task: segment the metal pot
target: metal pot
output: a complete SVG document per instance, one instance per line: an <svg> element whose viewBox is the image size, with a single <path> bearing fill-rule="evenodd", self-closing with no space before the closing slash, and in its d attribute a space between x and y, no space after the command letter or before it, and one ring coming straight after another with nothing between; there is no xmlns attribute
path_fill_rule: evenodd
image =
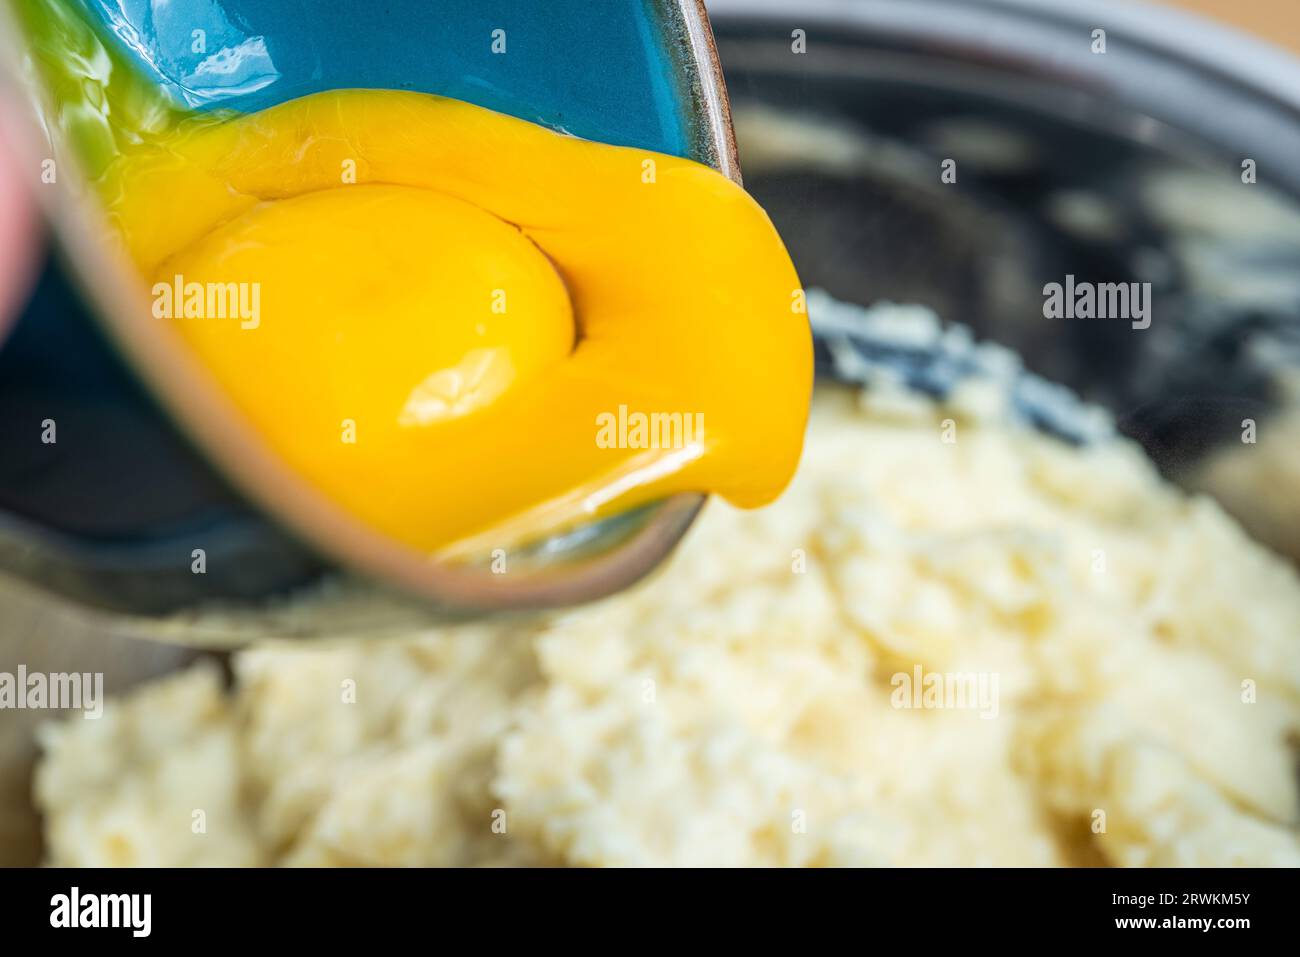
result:
<svg viewBox="0 0 1300 957"><path fill-rule="evenodd" d="M1188 482L1247 411L1267 424L1288 409L1279 384L1286 366L1259 357L1282 354L1300 319L1300 165L1300 67L1288 57L1206 22L1131 3L1042 4L940 0L713 0L710 8L738 124L746 185L766 205L791 249L805 283L864 304L883 299L921 302L1023 353L1029 366L1109 408L1171 476ZM1069 272L1153 283L1155 310L1150 327L1051 323L1043 317L1043 286ZM64 647L64 635L80 636L78 648L100 647L100 636L5 599L11 620L5 632L37 638L24 654ZM129 672L122 684L180 664L184 655L143 641L114 644L112 659ZM3 777L21 798L31 729L5 724L14 756ZM7 818L24 838L7 860L31 860L35 845L29 808L20 807ZM1256 159L1259 183L1241 183L1241 160ZM1107 54L1091 53L1092 29L1107 29ZM943 159L957 160L957 183L941 181ZM1208 204L1214 185L1229 192L1225 207ZM798 30L804 31L806 53L791 49ZM0 669L17 653L9 638Z"/></svg>

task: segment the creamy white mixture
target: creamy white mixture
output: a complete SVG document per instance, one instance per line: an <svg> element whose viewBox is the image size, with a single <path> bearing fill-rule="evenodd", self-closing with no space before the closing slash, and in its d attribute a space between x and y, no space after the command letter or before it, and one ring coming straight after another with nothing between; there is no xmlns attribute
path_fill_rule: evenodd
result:
<svg viewBox="0 0 1300 957"><path fill-rule="evenodd" d="M971 393L943 408L896 391L824 393L816 403L804 462L793 486L774 507L741 513L714 501L671 565L631 593L554 618L435 629L400 640L309 647L263 646L236 656L234 691L225 692L215 671L199 667L109 704L103 719L47 726L37 784L51 864L914 864L1300 865L1294 738L1300 730L1300 581L1291 567L1251 541L1209 498L1190 498L1161 482L1136 446L1113 439L1079 450L1014 425Z"/></svg>

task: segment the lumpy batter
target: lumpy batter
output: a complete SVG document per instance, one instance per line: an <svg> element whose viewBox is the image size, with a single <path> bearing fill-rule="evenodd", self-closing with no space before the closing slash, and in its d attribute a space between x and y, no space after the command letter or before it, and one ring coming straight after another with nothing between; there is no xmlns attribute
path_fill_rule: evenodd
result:
<svg viewBox="0 0 1300 957"><path fill-rule="evenodd" d="M1212 502L1165 486L1137 447L1118 439L1076 449L1010 424L982 398L941 407L908 393L826 393L815 403L805 459L793 485L773 507L748 513L714 502L666 570L633 591L585 609L537 620L436 629L401 640L309 648L270 645L236 655L234 691L224 691L214 669L196 668L110 704L100 722L75 719L47 729L37 785L51 864L1082 865L1300 865L1293 739L1300 727L1300 582L1292 568L1253 542ZM996 698L973 707L899 707L898 685L919 668L927 676L997 675ZM203 810L206 833L194 834L194 811Z"/></svg>

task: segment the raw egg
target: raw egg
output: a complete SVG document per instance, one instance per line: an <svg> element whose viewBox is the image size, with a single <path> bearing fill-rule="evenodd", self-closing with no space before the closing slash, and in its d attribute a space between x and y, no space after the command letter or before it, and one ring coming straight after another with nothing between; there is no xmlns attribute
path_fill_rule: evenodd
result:
<svg viewBox="0 0 1300 957"><path fill-rule="evenodd" d="M811 391L811 345L799 280L778 235L763 211L739 186L706 166L677 157L586 141L458 101L405 91L346 90L316 94L249 115L186 117L127 146L110 163L98 182L118 235L150 284L155 320L172 326L262 441L337 505L393 538L433 555L490 543L509 545L683 491L713 492L744 508L767 504L786 486L798 462Z"/></svg>

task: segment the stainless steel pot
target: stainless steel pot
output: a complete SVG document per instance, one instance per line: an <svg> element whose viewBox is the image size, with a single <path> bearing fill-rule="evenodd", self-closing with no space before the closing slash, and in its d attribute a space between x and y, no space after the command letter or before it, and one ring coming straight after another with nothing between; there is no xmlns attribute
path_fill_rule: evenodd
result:
<svg viewBox="0 0 1300 957"><path fill-rule="evenodd" d="M1248 413L1268 422L1289 409L1281 387L1300 314L1300 66L1289 57L1207 22L1132 3L1046 4L941 0L714 0L710 7L740 132L746 186L766 205L789 244L805 282L856 302L919 301L1023 353L1030 367L1107 406L1172 477L1191 482L1198 464L1234 438L1234 425ZM88 668L85 652L102 652L119 688L182 664L185 653L121 637L110 643L59 608L9 596L0 599L0 671L17 661L52 670L75 649L78 669ZM1153 283L1156 311L1148 330L1096 325L1050 326L1042 316L1042 285L1069 272ZM37 848L30 808L25 801L31 723L0 713L10 810L0 812L10 835L6 861L32 860ZM1260 182L1248 187L1240 179L1243 159L1255 159ZM1092 29L1107 29L1107 53L1091 53ZM943 159L957 160L957 183L940 181ZM795 31L804 31L806 53L794 52Z"/></svg>

